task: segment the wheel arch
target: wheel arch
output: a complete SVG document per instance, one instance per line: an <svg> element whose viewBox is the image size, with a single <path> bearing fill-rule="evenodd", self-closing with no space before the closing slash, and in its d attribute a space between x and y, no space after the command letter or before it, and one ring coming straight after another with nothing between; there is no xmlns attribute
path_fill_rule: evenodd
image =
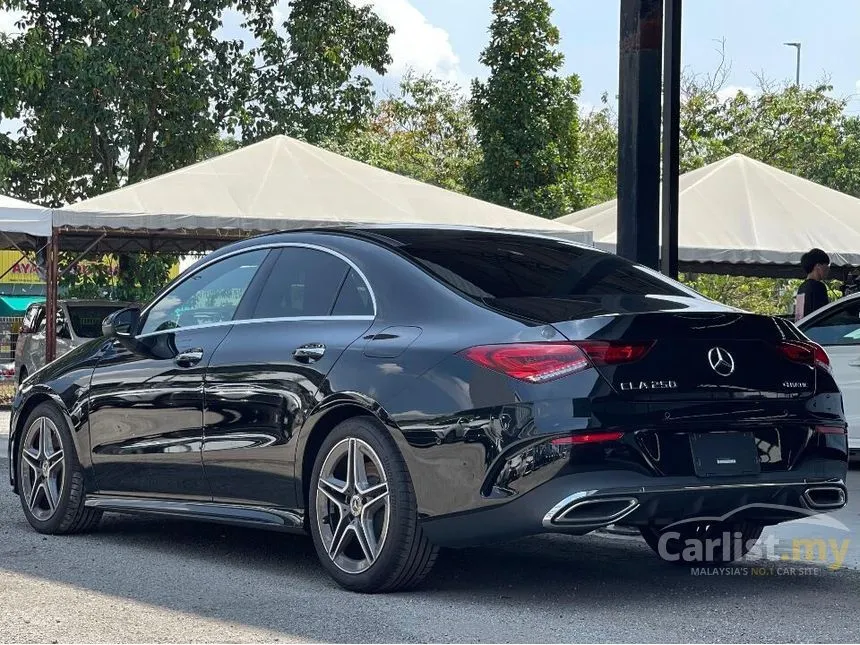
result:
<svg viewBox="0 0 860 645"><path fill-rule="evenodd" d="M16 475L18 471L18 446L25 429L25 424L31 413L39 406L45 403L51 403L59 410L71 430L72 437L79 460L83 463L82 454L78 434L75 430L75 426L67 409L60 396L51 390L47 389L37 389L32 391L23 401L15 412L14 420L10 436L10 477L13 490L16 494L19 492L17 479Z"/></svg>
<svg viewBox="0 0 860 645"><path fill-rule="evenodd" d="M408 468L410 460L405 440L397 426L380 405L363 395L356 393L338 393L318 405L303 426L297 446L296 459L298 498L307 510L310 479L318 452L329 433L341 423L349 419L359 417L369 417L376 421L393 438L405 460ZM305 513L306 524L308 515Z"/></svg>

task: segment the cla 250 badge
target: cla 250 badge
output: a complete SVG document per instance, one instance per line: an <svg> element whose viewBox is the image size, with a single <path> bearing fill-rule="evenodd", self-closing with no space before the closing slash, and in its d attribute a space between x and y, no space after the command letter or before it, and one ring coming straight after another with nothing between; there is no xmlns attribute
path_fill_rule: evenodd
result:
<svg viewBox="0 0 860 645"><path fill-rule="evenodd" d="M677 389L677 383L672 380L659 380L657 381L620 382L619 386L622 391L643 391L668 390Z"/></svg>

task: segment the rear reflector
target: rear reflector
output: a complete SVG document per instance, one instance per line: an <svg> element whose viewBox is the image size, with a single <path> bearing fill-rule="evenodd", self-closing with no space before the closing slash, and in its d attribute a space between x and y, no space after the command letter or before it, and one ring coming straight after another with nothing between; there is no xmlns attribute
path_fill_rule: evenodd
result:
<svg viewBox="0 0 860 645"><path fill-rule="evenodd" d="M616 365L633 362L643 357L654 343L625 343L605 341L585 341L578 343L526 343L502 345L491 345L474 347L464 350L461 354L470 360L489 369L503 373L513 378L535 383L542 383L582 371L592 366Z"/></svg>
<svg viewBox="0 0 860 645"><path fill-rule="evenodd" d="M847 430L845 427L837 426L816 426L815 428L816 432L823 434L837 434L842 435L847 434Z"/></svg>
<svg viewBox="0 0 860 645"><path fill-rule="evenodd" d="M783 355L791 361L806 364L812 366L816 365L830 371L830 362L829 357L823 347L811 341L785 341L780 344L779 348Z"/></svg>
<svg viewBox="0 0 860 645"><path fill-rule="evenodd" d="M557 438L551 441L552 445L560 446L563 445L577 445L613 441L617 441L623 437L623 432L617 431L609 431L605 432L601 432L580 434Z"/></svg>

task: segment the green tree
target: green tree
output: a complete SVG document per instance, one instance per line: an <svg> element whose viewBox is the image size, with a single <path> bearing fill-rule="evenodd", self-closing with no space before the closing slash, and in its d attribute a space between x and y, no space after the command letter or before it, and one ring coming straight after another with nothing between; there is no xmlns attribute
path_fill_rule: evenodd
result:
<svg viewBox="0 0 860 645"><path fill-rule="evenodd" d="M578 181L581 188L582 208L602 203L614 199L617 192L618 126L616 113L608 106L608 97L605 93L602 98L602 106L598 109L594 109L580 119L579 150L577 169Z"/></svg>
<svg viewBox="0 0 860 645"><path fill-rule="evenodd" d="M808 87L778 86L763 81L757 94L740 92L723 101L715 90L692 84L682 111L681 134L682 163L686 171L718 160L734 153L740 153L818 183L860 197L860 125L857 118L846 115L847 99L832 96L832 87L824 83Z"/></svg>
<svg viewBox="0 0 860 645"><path fill-rule="evenodd" d="M547 0L494 0L492 7L494 18L490 28L490 42L479 60L491 69L487 82L473 81L471 107L483 158L475 191L478 195L495 202L545 217L556 217L574 210L581 204L581 194L576 179L578 140L578 112L577 99L581 86L578 76L560 76L563 56L557 49L560 34L551 21L552 11Z"/></svg>
<svg viewBox="0 0 860 645"><path fill-rule="evenodd" d="M428 183L459 192L466 192L469 181L474 175L481 156L476 140L467 100L455 84L442 81L429 75L417 75L410 71L401 80L399 91L378 102L364 126L343 140L331 142L326 146L334 151L357 160Z"/></svg>
<svg viewBox="0 0 860 645"><path fill-rule="evenodd" d="M354 126L373 101L371 82L354 71L364 65L382 73L388 61L387 41L392 29L367 8L356 8L347 0L291 0L288 19L280 28L272 22L276 0L83 0L45 3L32 0L0 0L0 9L23 9L22 33L0 40L0 117L21 117L25 127L11 147L16 164L6 168L7 182L14 195L51 206L72 202L187 165L204 155L219 132L239 133L245 142L279 132L314 140ZM255 40L249 47L241 40L224 40L218 35L226 9L236 9Z"/></svg>
<svg viewBox="0 0 860 645"><path fill-rule="evenodd" d="M261 44L252 51L256 61L250 84L243 88L245 101L242 122L244 143L277 134L285 134L303 139L311 143L319 143L359 127L373 106L374 92L369 77L355 73L359 68L369 68L381 75L392 61L388 51L388 41L394 30L373 12L372 6L357 6L350 0L290 0L288 15L280 31L273 21L273 12L254 12L247 24Z"/></svg>

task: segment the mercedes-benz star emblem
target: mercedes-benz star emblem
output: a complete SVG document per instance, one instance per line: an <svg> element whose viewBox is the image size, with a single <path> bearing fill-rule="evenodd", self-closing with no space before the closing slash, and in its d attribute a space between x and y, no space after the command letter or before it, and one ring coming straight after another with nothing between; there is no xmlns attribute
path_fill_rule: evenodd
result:
<svg viewBox="0 0 860 645"><path fill-rule="evenodd" d="M735 363L731 354L726 350L720 347L713 347L708 353L708 360L711 368L720 376L727 377L731 375L735 370Z"/></svg>

